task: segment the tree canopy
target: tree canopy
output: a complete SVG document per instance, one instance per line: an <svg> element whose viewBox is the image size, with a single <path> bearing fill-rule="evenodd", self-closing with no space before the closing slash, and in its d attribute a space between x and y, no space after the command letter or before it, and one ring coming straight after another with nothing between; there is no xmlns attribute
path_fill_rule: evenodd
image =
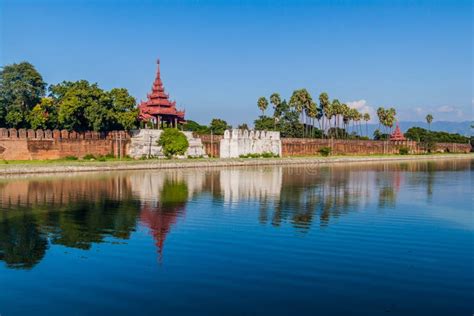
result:
<svg viewBox="0 0 474 316"><path fill-rule="evenodd" d="M81 131L88 130L100 131L115 130L129 130L137 127L138 112L135 100L125 88L115 88L109 91L102 90L97 84L82 80L74 82L66 81L48 87L49 95L46 97L46 89L47 85L40 74L30 63L23 62L18 64L6 65L0 72L0 126L4 126L16 128L51 129L64 129Z"/></svg>
<svg viewBox="0 0 474 316"><path fill-rule="evenodd" d="M0 123L2 126L15 127L28 127L27 117L30 110L39 103L41 99L45 94L46 88L46 84L40 74L33 65L27 62L22 62L17 64L5 65L0 71Z"/></svg>

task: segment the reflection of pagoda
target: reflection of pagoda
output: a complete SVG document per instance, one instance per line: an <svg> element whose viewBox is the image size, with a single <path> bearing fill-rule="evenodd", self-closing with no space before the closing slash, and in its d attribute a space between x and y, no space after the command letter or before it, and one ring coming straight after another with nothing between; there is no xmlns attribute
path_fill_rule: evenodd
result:
<svg viewBox="0 0 474 316"><path fill-rule="evenodd" d="M146 122L152 122L156 127L161 128L162 122L166 122L170 126L177 127L177 124L184 122L184 111L178 111L176 108L176 102L169 100L169 95L165 92L160 74L159 59L157 62L158 66L155 80L153 84L151 93L147 94L147 101L143 101L138 105L139 113L139 119Z"/></svg>
<svg viewBox="0 0 474 316"><path fill-rule="evenodd" d="M152 235L156 242L155 244L157 247L160 259L161 259L165 240L167 235L170 231L172 226L176 223L178 219L184 212L184 204L170 207L163 208L159 207L153 207L147 203L142 208L140 216L142 223L149 227Z"/></svg>
<svg viewBox="0 0 474 316"><path fill-rule="evenodd" d="M406 139L401 131L399 127L398 122L397 123L396 127L394 131L390 136L390 140L393 141L405 141Z"/></svg>

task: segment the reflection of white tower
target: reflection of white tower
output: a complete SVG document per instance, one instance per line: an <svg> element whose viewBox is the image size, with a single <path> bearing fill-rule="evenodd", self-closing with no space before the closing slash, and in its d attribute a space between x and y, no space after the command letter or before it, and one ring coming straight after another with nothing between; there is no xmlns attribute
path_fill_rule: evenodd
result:
<svg viewBox="0 0 474 316"><path fill-rule="evenodd" d="M282 184L282 167L271 167L273 168L249 169L226 169L220 171L220 183L223 196L225 202L236 202L242 200L273 198L279 198Z"/></svg>
<svg viewBox="0 0 474 316"><path fill-rule="evenodd" d="M141 202L150 201L157 203L160 199L160 193L162 190L166 180L170 180L179 182L183 182L186 184L188 192L188 198L190 198L196 193L202 191L205 181L205 172L196 170L187 170L183 171L179 170L175 170L171 171L165 171L132 173L129 177L130 179L131 190L133 195L140 199Z"/></svg>

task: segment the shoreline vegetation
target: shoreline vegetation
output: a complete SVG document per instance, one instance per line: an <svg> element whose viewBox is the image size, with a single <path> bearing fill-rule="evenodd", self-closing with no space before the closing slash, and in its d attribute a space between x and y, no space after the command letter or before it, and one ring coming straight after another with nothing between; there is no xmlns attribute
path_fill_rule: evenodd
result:
<svg viewBox="0 0 474 316"><path fill-rule="evenodd" d="M239 158L229 159L209 158L187 159L160 159L138 160L127 159L121 160L116 159L104 160L70 160L66 159L52 160L8 161L0 161L0 175L23 174L33 174L79 172L136 170L157 170L191 168L203 168L255 166L275 166L298 165L317 165L330 164L367 162L416 161L431 160L466 159L474 159L474 153L460 154L451 153L451 154L388 155L336 155L327 157L317 156L307 156L280 158Z"/></svg>

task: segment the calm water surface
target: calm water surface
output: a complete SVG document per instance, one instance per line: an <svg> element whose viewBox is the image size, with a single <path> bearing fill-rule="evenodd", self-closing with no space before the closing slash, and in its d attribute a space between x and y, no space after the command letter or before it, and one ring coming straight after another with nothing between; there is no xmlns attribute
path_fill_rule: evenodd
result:
<svg viewBox="0 0 474 316"><path fill-rule="evenodd" d="M364 164L326 167L267 167L224 169L101 173L0 178L0 315L149 315L472 315L474 310L472 174L473 160L455 160L439 162Z"/></svg>

